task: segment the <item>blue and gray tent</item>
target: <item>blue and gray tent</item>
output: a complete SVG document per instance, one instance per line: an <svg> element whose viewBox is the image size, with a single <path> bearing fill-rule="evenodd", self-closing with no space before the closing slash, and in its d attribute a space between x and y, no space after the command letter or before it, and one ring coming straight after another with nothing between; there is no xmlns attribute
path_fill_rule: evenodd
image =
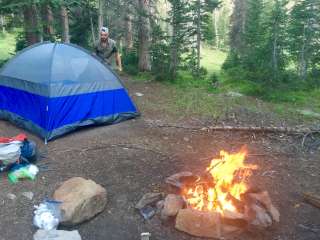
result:
<svg viewBox="0 0 320 240"><path fill-rule="evenodd" d="M32 46L24 50L7 63L0 71L0 118L8 120L23 128L30 130L47 140L55 138L81 127L104 124L111 124L139 116L138 111L118 77L109 67L102 64L100 60L85 50L75 45L56 43L40 43Z"/></svg>

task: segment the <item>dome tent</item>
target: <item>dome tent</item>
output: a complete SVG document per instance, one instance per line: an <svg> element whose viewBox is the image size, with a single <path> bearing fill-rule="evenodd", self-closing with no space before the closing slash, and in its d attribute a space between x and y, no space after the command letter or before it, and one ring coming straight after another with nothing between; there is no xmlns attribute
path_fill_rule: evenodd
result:
<svg viewBox="0 0 320 240"><path fill-rule="evenodd" d="M139 116L138 112L118 77L109 67L104 65L95 57L77 45L47 42L34 45L24 50L8 62L0 71L0 119L6 119L41 136L48 141L83 126L105 124L111 124Z"/></svg>

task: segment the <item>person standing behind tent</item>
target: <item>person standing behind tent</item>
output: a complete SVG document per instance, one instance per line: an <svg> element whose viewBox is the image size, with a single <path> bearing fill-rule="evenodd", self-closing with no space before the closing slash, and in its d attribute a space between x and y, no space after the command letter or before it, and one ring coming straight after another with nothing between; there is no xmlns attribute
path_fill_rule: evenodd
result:
<svg viewBox="0 0 320 240"><path fill-rule="evenodd" d="M114 56L116 61L116 65L117 65L119 71L122 71L122 66L121 59L120 55L116 46L116 42L113 39L109 38L109 29L106 27L102 27L100 30L100 41L96 44L95 49L95 54L102 59L105 64L110 65L111 65L112 61L112 56Z"/></svg>

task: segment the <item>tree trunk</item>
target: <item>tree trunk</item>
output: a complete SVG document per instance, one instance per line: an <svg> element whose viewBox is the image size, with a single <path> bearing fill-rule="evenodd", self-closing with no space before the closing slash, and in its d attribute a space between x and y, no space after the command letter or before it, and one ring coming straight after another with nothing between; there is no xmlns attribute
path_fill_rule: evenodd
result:
<svg viewBox="0 0 320 240"><path fill-rule="evenodd" d="M244 36L243 36L245 29L246 15L247 5L247 1L245 0L234 0L234 5L233 12L230 19L230 26L231 24L230 33L230 48L235 52L239 54L243 51L245 44Z"/></svg>
<svg viewBox="0 0 320 240"><path fill-rule="evenodd" d="M176 78L177 70L179 62L178 55L177 43L178 41L177 37L178 25L178 20L175 13L177 12L177 7L178 6L174 5L172 7L173 14L171 23L172 29L171 47L170 52L170 61L169 70L170 76L173 80L174 79Z"/></svg>
<svg viewBox="0 0 320 240"><path fill-rule="evenodd" d="M274 32L273 46L272 57L272 67L273 71L274 79L276 79L278 75L278 33L277 24L279 23L275 23Z"/></svg>
<svg viewBox="0 0 320 240"><path fill-rule="evenodd" d="M174 80L175 78L177 73L178 61L178 52L176 46L176 44L172 44L171 52L170 57L170 65L169 67L170 75ZM174 38L174 36L172 37ZM174 41L176 40L172 40Z"/></svg>
<svg viewBox="0 0 320 240"><path fill-rule="evenodd" d="M103 0L98 0L98 28L99 32L101 28L102 28L104 24L104 13L103 15L104 9L104 5L105 1Z"/></svg>
<svg viewBox="0 0 320 240"><path fill-rule="evenodd" d="M96 45L97 44L95 35L94 26L91 14L90 12L90 21L91 31L93 44Z"/></svg>
<svg viewBox="0 0 320 240"><path fill-rule="evenodd" d="M128 51L132 50L133 46L133 40L132 23L132 17L128 12L125 17L125 47L126 51Z"/></svg>
<svg viewBox="0 0 320 240"><path fill-rule="evenodd" d="M29 46L38 42L41 40L38 27L39 27L39 24L37 16L37 9L35 4L25 5L23 12L24 16L24 25L26 37L27 45Z"/></svg>
<svg viewBox="0 0 320 240"><path fill-rule="evenodd" d="M200 0L197 0L197 70L201 69L200 68L201 52L201 4Z"/></svg>
<svg viewBox="0 0 320 240"><path fill-rule="evenodd" d="M54 20L53 15L51 7L48 3L46 3L42 5L42 14L43 26L44 40L47 40L54 41L54 26L53 28Z"/></svg>
<svg viewBox="0 0 320 240"><path fill-rule="evenodd" d="M216 8L213 12L214 19L214 23L215 39L215 45L218 50L220 48L219 43L219 38L218 27L219 13L217 9Z"/></svg>
<svg viewBox="0 0 320 240"><path fill-rule="evenodd" d="M62 41L65 43L70 43L69 23L69 21L68 12L66 7L62 5L60 8L60 14L62 26Z"/></svg>
<svg viewBox="0 0 320 240"><path fill-rule="evenodd" d="M307 26L304 26L303 31L303 43L301 49L299 59L300 57L298 67L299 75L302 79L303 80L307 79L306 78L307 72L307 63L305 54L306 46L306 30Z"/></svg>
<svg viewBox="0 0 320 240"><path fill-rule="evenodd" d="M151 69L151 62L149 50L150 46L150 29L149 8L149 1L147 0L139 0L139 8L142 12L139 17L140 21L139 38L139 70L142 71L150 71Z"/></svg>
<svg viewBox="0 0 320 240"><path fill-rule="evenodd" d="M5 25L4 16L2 15L0 15L0 23L3 35L5 32Z"/></svg>

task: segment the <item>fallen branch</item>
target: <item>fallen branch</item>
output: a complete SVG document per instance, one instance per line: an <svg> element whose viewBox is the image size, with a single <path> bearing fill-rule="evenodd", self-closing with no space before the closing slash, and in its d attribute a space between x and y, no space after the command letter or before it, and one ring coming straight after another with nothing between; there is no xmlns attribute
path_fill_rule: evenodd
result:
<svg viewBox="0 0 320 240"><path fill-rule="evenodd" d="M303 193L304 200L310 204L320 209L320 197L318 196L313 195L310 193Z"/></svg>
<svg viewBox="0 0 320 240"><path fill-rule="evenodd" d="M70 151L73 152L79 152L80 154L85 153L90 151L94 151L103 149L108 148L119 148L136 150L152 152L152 153L157 154L169 159L172 159L173 156L169 156L169 155L158 150L154 149L147 148L135 145L129 144L108 144L102 143L102 144L95 146L82 149L77 148L65 149L58 151L55 152L58 153L65 153Z"/></svg>
<svg viewBox="0 0 320 240"><path fill-rule="evenodd" d="M281 127L260 127L250 126L246 127L230 126L220 126L198 127L178 125L163 124L149 123L150 126L162 128L171 128L184 129L194 131L232 131L253 132L275 133L297 134L303 134L320 133L320 128L319 130L307 128L303 128Z"/></svg>

